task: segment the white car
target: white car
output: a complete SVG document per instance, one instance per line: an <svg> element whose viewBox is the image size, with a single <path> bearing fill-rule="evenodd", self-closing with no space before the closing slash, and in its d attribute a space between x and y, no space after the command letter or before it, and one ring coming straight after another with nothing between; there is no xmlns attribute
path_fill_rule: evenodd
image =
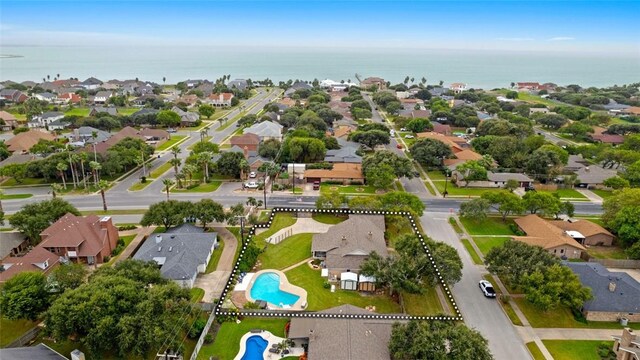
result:
<svg viewBox="0 0 640 360"><path fill-rule="evenodd" d="M256 178L257 175L256 172L252 171L251 173L250 171L249 178Z"/></svg>
<svg viewBox="0 0 640 360"><path fill-rule="evenodd" d="M390 131L390 135L393 136L395 135L395 130L391 129Z"/></svg>
<svg viewBox="0 0 640 360"><path fill-rule="evenodd" d="M400 130L401 132L405 132L408 130L405 128L401 128Z"/></svg>
<svg viewBox="0 0 640 360"><path fill-rule="evenodd" d="M258 183L254 181L249 182L245 183L245 186L246 188L255 189L259 187Z"/></svg>
<svg viewBox="0 0 640 360"><path fill-rule="evenodd" d="M406 139L412 139L415 137L412 135L408 134L404 136Z"/></svg>
<svg viewBox="0 0 640 360"><path fill-rule="evenodd" d="M489 281L485 280L481 280L479 283L479 286L485 297L495 298L496 297L496 293L492 285Z"/></svg>

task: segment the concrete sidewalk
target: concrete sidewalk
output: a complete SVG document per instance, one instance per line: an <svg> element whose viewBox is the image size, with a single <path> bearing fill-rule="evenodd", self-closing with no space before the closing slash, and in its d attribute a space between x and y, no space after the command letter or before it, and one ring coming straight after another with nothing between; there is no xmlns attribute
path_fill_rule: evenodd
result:
<svg viewBox="0 0 640 360"><path fill-rule="evenodd" d="M587 329L565 328L534 328L533 330L540 339L545 340L605 340L609 341L612 340L612 336L620 336L622 333L622 329Z"/></svg>
<svg viewBox="0 0 640 360"><path fill-rule="evenodd" d="M602 204L603 202L603 198L589 190L585 189L580 189L576 188L575 190L583 195L588 198L590 202Z"/></svg>
<svg viewBox="0 0 640 360"><path fill-rule="evenodd" d="M239 245L235 236L224 227L214 227L219 239L223 239L224 245L220 259L217 265L216 270L208 274L203 274L197 277L194 287L202 288L205 292L203 299L206 302L212 302L221 295L225 285L230 275L234 265L236 251Z"/></svg>

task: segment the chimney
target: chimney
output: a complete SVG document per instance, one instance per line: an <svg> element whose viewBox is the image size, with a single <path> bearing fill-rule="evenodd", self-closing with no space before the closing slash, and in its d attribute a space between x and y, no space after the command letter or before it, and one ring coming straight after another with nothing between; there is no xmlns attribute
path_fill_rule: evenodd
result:
<svg viewBox="0 0 640 360"><path fill-rule="evenodd" d="M107 216L100 218L100 227L104 229L109 227L108 226L111 224L111 217Z"/></svg>
<svg viewBox="0 0 640 360"><path fill-rule="evenodd" d="M610 282L608 287L610 292L615 292L616 288L616 283L612 281Z"/></svg>
<svg viewBox="0 0 640 360"><path fill-rule="evenodd" d="M243 154L246 160L247 158L248 160L249 155L249 151L247 146L245 145L243 149Z"/></svg>
<svg viewBox="0 0 640 360"><path fill-rule="evenodd" d="M620 345L623 346L628 347L632 344L630 343L637 340L637 336L633 331L631 328L625 328L623 331L620 341Z"/></svg>
<svg viewBox="0 0 640 360"><path fill-rule="evenodd" d="M157 235L156 234L155 239L156 244L158 244L162 241L162 237L161 235Z"/></svg>
<svg viewBox="0 0 640 360"><path fill-rule="evenodd" d="M589 172L590 170L588 166L584 168L585 170L585 172Z"/></svg>

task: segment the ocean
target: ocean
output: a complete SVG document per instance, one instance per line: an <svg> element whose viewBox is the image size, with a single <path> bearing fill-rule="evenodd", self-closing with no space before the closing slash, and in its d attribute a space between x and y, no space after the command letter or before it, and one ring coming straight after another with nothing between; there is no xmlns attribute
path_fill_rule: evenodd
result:
<svg viewBox="0 0 640 360"><path fill-rule="evenodd" d="M82 80L92 75L104 81L111 79L139 79L161 83L164 76L167 84L189 79L213 79L229 74L232 78L271 79L275 82L288 79L319 80L326 79L356 81L355 73L363 77L378 76L394 83L402 82L406 76L413 77L417 84L424 76L429 84L459 82L467 83L469 87L490 89L509 86L511 82L533 81L542 83L551 82L561 85L578 84L584 87L617 85L640 82L640 55L553 53L536 53L476 50L345 49L281 48L181 47L30 47L0 46L0 80L26 81L40 81L48 75L53 79L58 73L63 78L76 77Z"/></svg>

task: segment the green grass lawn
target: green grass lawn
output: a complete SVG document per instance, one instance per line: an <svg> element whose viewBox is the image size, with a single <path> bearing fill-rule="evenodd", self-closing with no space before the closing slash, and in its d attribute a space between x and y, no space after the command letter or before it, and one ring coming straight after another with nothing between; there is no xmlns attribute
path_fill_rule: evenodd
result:
<svg viewBox="0 0 640 360"><path fill-rule="evenodd" d="M597 351L599 346L603 341L598 340L543 340L543 343L555 360L601 360L601 358ZM609 349L613 347L613 341L604 341L609 345Z"/></svg>
<svg viewBox="0 0 640 360"><path fill-rule="evenodd" d="M375 194L376 190L373 186L363 185L341 185L325 184L321 184L320 191L322 193L329 193L336 190L341 194L358 195L370 195Z"/></svg>
<svg viewBox="0 0 640 360"><path fill-rule="evenodd" d="M603 259L628 259L628 257L624 250L618 246L607 246L609 247L601 246L590 246L587 250L588 254L594 258Z"/></svg>
<svg viewBox="0 0 640 360"><path fill-rule="evenodd" d="M80 211L81 215L115 215L138 214L143 214L149 209L120 209L118 210L110 210L106 211L100 210L94 210Z"/></svg>
<svg viewBox="0 0 640 360"><path fill-rule="evenodd" d="M444 310L440 301L435 288L425 288L423 293L419 294L413 294L405 292L401 294L406 312L409 314L419 316L444 314Z"/></svg>
<svg viewBox="0 0 640 360"><path fill-rule="evenodd" d="M147 181L143 183L139 181L133 184L128 190L131 191L138 191L142 190L148 186L152 183L154 179L147 178L146 180Z"/></svg>
<svg viewBox="0 0 640 360"><path fill-rule="evenodd" d="M337 289L333 294L322 286L327 280L320 276L320 271L312 269L306 264L303 264L286 272L287 278L291 284L301 287L307 291L308 296L307 300L309 305L307 310L312 311L317 311L339 306L345 304L349 304L363 308L369 305L375 306L378 313L399 313L401 310L400 305L386 295L363 295L356 291L349 291Z"/></svg>
<svg viewBox="0 0 640 360"><path fill-rule="evenodd" d="M493 191L498 190L495 188L477 188L467 187L469 188L462 187L458 187L454 184L449 181L447 188L448 196L467 197L479 197L484 193L488 191ZM444 193L445 187L445 181L435 181L434 184L440 193Z"/></svg>
<svg viewBox="0 0 640 360"><path fill-rule="evenodd" d="M548 106L558 106L562 103L557 102L547 99L541 97L537 95L530 94L526 92L518 92L518 100L525 101L525 102L542 104ZM506 89L501 89L496 91L498 93L503 95L512 90Z"/></svg>
<svg viewBox="0 0 640 360"><path fill-rule="evenodd" d="M117 260L124 249L126 249L132 241L136 236L135 234L133 235L120 236L119 238L123 240L125 244L120 253L114 256L112 256L108 263L109 264L113 264Z"/></svg>
<svg viewBox="0 0 640 360"><path fill-rule="evenodd" d="M10 320L0 316L0 348L4 347L21 336L27 331L35 326L36 322L24 319Z"/></svg>
<svg viewBox="0 0 640 360"><path fill-rule="evenodd" d="M427 181L424 182L425 186L426 187L430 194L435 196L436 194L436 193L432 185Z"/></svg>
<svg viewBox="0 0 640 360"><path fill-rule="evenodd" d="M471 244L468 239L460 239L463 244L465 248L470 255L474 264L479 265L483 264L483 263L480 257L475 250Z"/></svg>
<svg viewBox="0 0 640 360"><path fill-rule="evenodd" d="M285 326L288 320L287 319L257 318L244 318L239 325L234 322L226 322L222 324L213 343L203 346L197 357L199 359L208 360L212 357L221 360L233 360L240 350L240 341L243 335L254 329L260 329L269 331L276 336L285 337Z"/></svg>
<svg viewBox="0 0 640 360"><path fill-rule="evenodd" d="M600 189L590 189L590 191L594 193L604 199L611 197L613 195L613 191Z"/></svg>
<svg viewBox="0 0 640 360"><path fill-rule="evenodd" d="M435 171L428 171L427 174L430 179L434 181L436 180L440 180L444 181L445 180L445 176L441 171L437 170Z"/></svg>
<svg viewBox="0 0 640 360"><path fill-rule="evenodd" d="M315 213L311 216L315 221L326 224L337 224L347 220L348 217L338 216L330 214L322 213Z"/></svg>
<svg viewBox="0 0 640 360"><path fill-rule="evenodd" d="M232 118L230 118L219 127L214 131L222 131L224 130L233 124L237 121L242 117L247 114L246 110L245 112L241 112L237 115Z"/></svg>
<svg viewBox="0 0 640 360"><path fill-rule="evenodd" d="M485 257L490 250L495 247L501 246L505 242L511 238L508 237L473 237L473 239L479 249Z"/></svg>
<svg viewBox="0 0 640 360"><path fill-rule="evenodd" d="M217 190L222 183L223 182L217 181L212 181L208 183L201 183L197 186L190 189L177 189L175 188L171 190L171 192L180 193L204 193L213 192Z"/></svg>
<svg viewBox="0 0 640 360"><path fill-rule="evenodd" d="M526 345L534 360L546 360L546 359L540 349L535 342L530 342L526 344Z"/></svg>
<svg viewBox="0 0 640 360"><path fill-rule="evenodd" d="M8 178L1 184L2 186L7 187L17 186L18 187L28 185L42 185L47 183L45 179L43 178L25 178L19 183L13 178Z"/></svg>
<svg viewBox="0 0 640 360"><path fill-rule="evenodd" d="M559 195L561 199L575 199L588 200L584 195L574 189L557 189L557 190L550 193L555 193Z"/></svg>
<svg viewBox="0 0 640 360"><path fill-rule="evenodd" d="M255 238L258 242L261 247L265 245L265 239L271 236L280 230L287 227L291 226L296 223L297 219L293 215L293 213L283 212L279 212L275 215L270 227L265 231L255 236Z"/></svg>
<svg viewBox="0 0 640 360"><path fill-rule="evenodd" d="M194 287L189 290L190 294L190 298L191 302L200 302L203 298L205 294L205 292L204 290L200 288Z"/></svg>
<svg viewBox="0 0 640 360"><path fill-rule="evenodd" d="M24 199L29 198L33 196L33 194L1 194L0 196L0 200L5 200L20 199Z"/></svg>
<svg viewBox="0 0 640 360"><path fill-rule="evenodd" d="M266 251L265 251L259 255L258 259L261 263L261 269L274 269L281 270L300 262L310 257L311 255L311 246L313 233L303 233L291 236L276 244L268 244Z"/></svg>
<svg viewBox="0 0 640 360"><path fill-rule="evenodd" d="M617 322L591 321L584 323L576 320L568 307L561 307L544 312L539 310L523 298L513 298L530 323L533 328L580 328L603 329L622 329L623 327ZM640 328L640 324L631 323L627 326L636 329Z"/></svg>
<svg viewBox="0 0 640 360"><path fill-rule="evenodd" d="M168 149L172 147L178 143L179 142L188 137L187 135L172 135L169 140L166 141L157 148L156 147L156 151L163 151Z"/></svg>
<svg viewBox="0 0 640 360"><path fill-rule="evenodd" d="M157 167L157 168L150 172L149 177L150 178L155 179L159 177L167 171L173 167L169 162L167 162L163 164Z"/></svg>
<svg viewBox="0 0 640 360"><path fill-rule="evenodd" d="M489 217L485 220L480 222L476 222L472 220L467 219L463 217L460 217L460 221L470 235L515 235L509 227L509 223L513 223L513 220L509 219L504 223L500 217Z"/></svg>
<svg viewBox="0 0 640 360"><path fill-rule="evenodd" d="M210 273L216 270L218 264L220 260L224 247L224 241L220 240L218 244L219 244L218 248L214 250L214 251L209 262L205 271L206 274ZM242 246L238 246L239 249Z"/></svg>
<svg viewBox="0 0 640 360"><path fill-rule="evenodd" d="M459 225L455 218L451 217L449 219L449 224L451 225L455 232L459 234L464 232L460 226Z"/></svg>
<svg viewBox="0 0 640 360"><path fill-rule="evenodd" d="M90 109L88 108L74 108L65 112L64 113L65 116L78 116L85 117L89 116Z"/></svg>
<svg viewBox="0 0 640 360"><path fill-rule="evenodd" d="M188 146L187 149L187 150L191 151L195 146L195 145L199 143L197 142L193 144ZM206 136L205 135L203 143L204 142L209 142L212 137L213 136Z"/></svg>

